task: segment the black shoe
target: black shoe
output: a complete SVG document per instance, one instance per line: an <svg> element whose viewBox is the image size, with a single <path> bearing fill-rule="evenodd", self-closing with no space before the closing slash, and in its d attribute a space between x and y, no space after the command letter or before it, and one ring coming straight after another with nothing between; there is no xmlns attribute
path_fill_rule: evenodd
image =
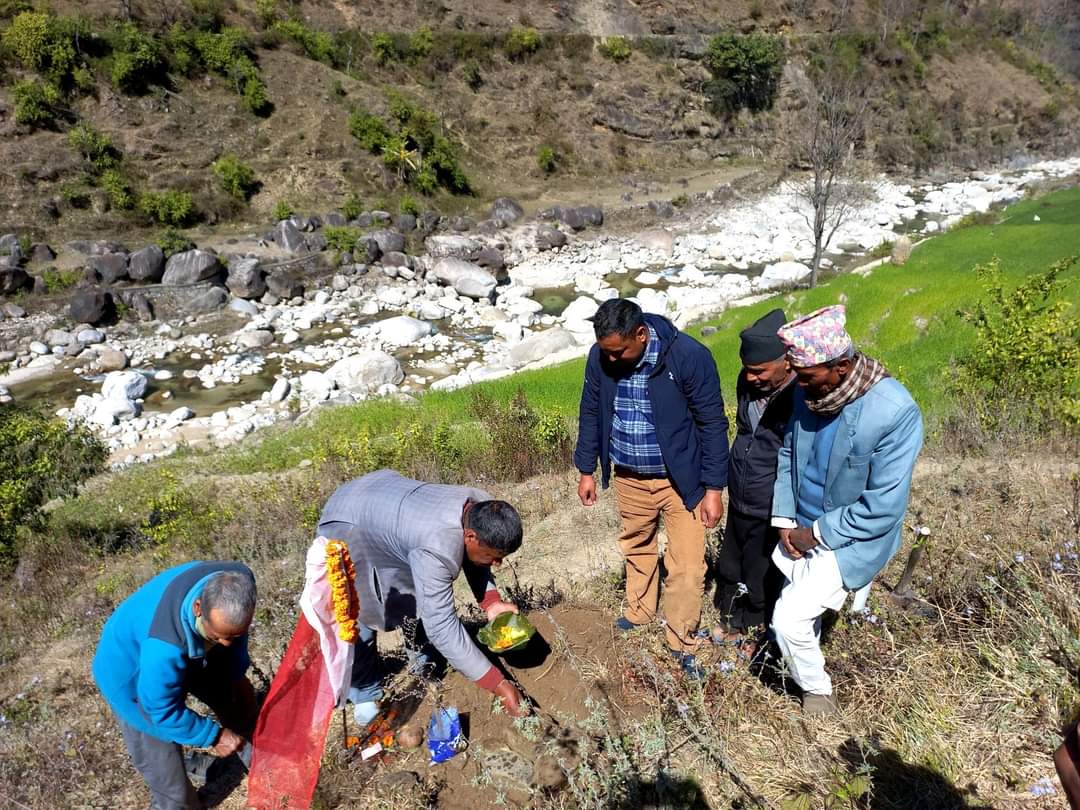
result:
<svg viewBox="0 0 1080 810"><path fill-rule="evenodd" d="M698 661L696 655L680 651L672 650L669 652L679 663L682 670L686 676L694 680L703 680L707 673L705 669Z"/></svg>

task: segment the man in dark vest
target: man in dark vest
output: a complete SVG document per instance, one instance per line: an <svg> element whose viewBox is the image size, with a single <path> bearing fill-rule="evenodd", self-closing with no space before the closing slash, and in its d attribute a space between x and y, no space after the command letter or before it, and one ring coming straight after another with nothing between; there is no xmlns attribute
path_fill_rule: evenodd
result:
<svg viewBox="0 0 1080 810"><path fill-rule="evenodd" d="M723 620L713 631L714 642L738 644L747 658L754 656L759 628L768 624L783 578L771 562L771 555L778 541L778 530L769 525L778 454L792 413L795 376L786 357L787 348L776 332L787 320L783 310L774 309L740 333L743 370L737 381L737 432L730 452L728 474L729 501L724 537L714 568L717 584L714 600Z"/></svg>

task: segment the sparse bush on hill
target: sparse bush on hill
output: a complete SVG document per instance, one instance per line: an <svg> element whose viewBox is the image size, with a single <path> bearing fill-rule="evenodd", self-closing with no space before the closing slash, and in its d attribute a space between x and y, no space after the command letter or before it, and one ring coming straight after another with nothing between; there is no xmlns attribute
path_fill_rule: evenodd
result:
<svg viewBox="0 0 1080 810"><path fill-rule="evenodd" d="M489 442L479 467L496 480L522 481L534 475L553 470L565 468L569 462L572 444L569 426L561 415L554 411L538 410L529 403L523 389L518 388L509 401L501 402L479 391L473 394L469 412L480 420Z"/></svg>
<svg viewBox="0 0 1080 810"><path fill-rule="evenodd" d="M407 214L415 216L419 216L421 212L420 204L410 195L406 194L399 199L398 209L401 214Z"/></svg>
<svg viewBox="0 0 1080 810"><path fill-rule="evenodd" d="M112 207L119 210L131 210L135 204L135 194L128 178L119 169L113 168L102 172L100 179L100 186L107 194Z"/></svg>
<svg viewBox="0 0 1080 810"><path fill-rule="evenodd" d="M192 195L187 192L176 190L169 190L162 192L145 192L138 198L138 209L155 223L175 227L184 227L193 223L197 218L197 213Z"/></svg>
<svg viewBox="0 0 1080 810"><path fill-rule="evenodd" d="M363 148L373 154L380 154L384 145L390 137L390 131L385 121L378 116L362 111L354 111L349 117L348 123L350 132Z"/></svg>
<svg viewBox="0 0 1080 810"><path fill-rule="evenodd" d="M976 328L976 340L970 351L960 359L956 388L968 413L974 413L983 427L991 432L1001 426L1002 419L1017 419L1033 431L1057 424L1080 426L1080 319L1072 312L1068 300L1059 294L1066 284L1061 277L1076 267L1078 256L1058 261L1045 271L1028 277L1012 290L1006 290L1000 265L996 259L975 269L983 285L983 298L961 316Z"/></svg>
<svg viewBox="0 0 1080 810"><path fill-rule="evenodd" d="M274 204L272 211L272 217L274 220L279 222L292 216L294 210L290 203L286 200L280 200Z"/></svg>
<svg viewBox="0 0 1080 810"><path fill-rule="evenodd" d="M89 169L95 173L100 173L116 167L121 159L119 151L114 147L110 138L97 130L91 125L85 122L78 124L69 131L68 138L70 144L86 161Z"/></svg>
<svg viewBox="0 0 1080 810"><path fill-rule="evenodd" d="M602 41L599 47L601 54L607 58L617 62L626 61L631 56L632 50L631 43L626 37L620 36L612 36Z"/></svg>
<svg viewBox="0 0 1080 810"><path fill-rule="evenodd" d="M541 38L539 33L535 28L527 27L516 27L507 34L504 40L503 49L508 58L512 61L521 61L536 52L541 47Z"/></svg>
<svg viewBox="0 0 1080 810"><path fill-rule="evenodd" d="M117 88L126 93L136 93L143 92L149 84L162 81L165 61L161 46L156 37L149 33L142 31L130 22L116 28L107 38L112 49L110 76L113 83Z"/></svg>
<svg viewBox="0 0 1080 810"><path fill-rule="evenodd" d="M34 79L26 79L17 83L13 89L15 104L15 122L34 128L45 128L54 125L62 99L60 93L54 85Z"/></svg>
<svg viewBox="0 0 1080 810"><path fill-rule="evenodd" d="M362 200L356 193L350 193L341 206L341 212L346 220L353 220L360 216L364 209Z"/></svg>
<svg viewBox="0 0 1080 810"><path fill-rule="evenodd" d="M732 115L742 109L757 112L771 109L778 89L784 61L783 43L779 38L760 34L740 35L722 34L713 37L708 46L704 61L714 78L706 84L705 90L711 97L714 110L718 115Z"/></svg>
<svg viewBox="0 0 1080 810"><path fill-rule="evenodd" d="M258 189L260 185L256 179L252 168L246 164L242 163L235 154L226 154L212 164L212 171L218 179L221 186L230 196L242 202L247 202Z"/></svg>
<svg viewBox="0 0 1080 810"><path fill-rule="evenodd" d="M298 20L286 20L273 23L271 30L285 36L298 44L309 58L328 64L334 64L336 56L336 48L333 36L325 32L315 31L309 28Z"/></svg>
<svg viewBox="0 0 1080 810"><path fill-rule="evenodd" d="M361 235L361 231L358 228L346 226L325 226L322 232L330 249L340 252L350 251L354 249Z"/></svg>
<svg viewBox="0 0 1080 810"><path fill-rule="evenodd" d="M64 421L20 405L7 405L0 409L0 560L9 561L14 551L19 526L33 526L40 517L40 507L49 499L73 494L81 482L102 469L106 455L104 446L90 431L81 426L69 429Z"/></svg>
<svg viewBox="0 0 1080 810"><path fill-rule="evenodd" d="M195 243L187 237L171 228L168 228L159 234L155 240L155 244L162 249L164 256L167 258L175 254L187 251L195 248Z"/></svg>
<svg viewBox="0 0 1080 810"><path fill-rule="evenodd" d="M537 163L540 169L546 173L552 173L557 169L558 163L558 158L554 149L548 145L544 145L539 148L537 155Z"/></svg>
<svg viewBox="0 0 1080 810"><path fill-rule="evenodd" d="M254 57L254 52L245 32L235 27L224 28L219 31L197 31L193 33L175 23L166 35L166 48L173 68L184 75L194 75L201 67L229 79L238 94L243 98L245 106L255 115L268 115L272 109Z"/></svg>
<svg viewBox="0 0 1080 810"><path fill-rule="evenodd" d="M82 59L76 45L79 36L87 34L84 24L71 18L57 17L47 12L36 12L26 11L17 15L0 38L4 48L14 56L24 69L36 72L51 80L60 88L70 84L72 72Z"/></svg>

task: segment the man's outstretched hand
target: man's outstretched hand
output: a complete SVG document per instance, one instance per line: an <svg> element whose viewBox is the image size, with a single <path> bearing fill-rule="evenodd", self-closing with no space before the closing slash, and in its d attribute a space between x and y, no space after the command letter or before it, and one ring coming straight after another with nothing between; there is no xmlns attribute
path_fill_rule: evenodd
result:
<svg viewBox="0 0 1080 810"><path fill-rule="evenodd" d="M578 492L579 499L584 506L589 506L594 505L597 501L597 493L595 477L591 475L582 474L579 481Z"/></svg>
<svg viewBox="0 0 1080 810"><path fill-rule="evenodd" d="M517 718L527 716L530 712L527 704L518 689L511 681L504 679L494 688L494 693L501 703L503 708L510 717Z"/></svg>
<svg viewBox="0 0 1080 810"><path fill-rule="evenodd" d="M500 615L508 612L518 614L520 609L514 604L509 602L505 602L500 600L492 603L485 608L486 616L490 622Z"/></svg>

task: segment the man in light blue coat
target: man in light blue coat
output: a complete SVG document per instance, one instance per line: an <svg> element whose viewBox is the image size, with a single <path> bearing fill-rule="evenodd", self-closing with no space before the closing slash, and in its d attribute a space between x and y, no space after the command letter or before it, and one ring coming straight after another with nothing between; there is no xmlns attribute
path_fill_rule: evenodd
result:
<svg viewBox="0 0 1080 810"><path fill-rule="evenodd" d="M778 330L798 379L794 410L779 457L772 509L772 524L779 529L780 541L772 558L787 580L773 614L773 631L791 675L803 691L803 709L810 714L831 714L838 709L818 638L819 619L826 609L839 610L847 594L869 583L899 549L914 465L922 444L923 430L920 410L905 388L877 361L857 352L845 328L846 315L843 306L832 306L786 324Z"/></svg>

